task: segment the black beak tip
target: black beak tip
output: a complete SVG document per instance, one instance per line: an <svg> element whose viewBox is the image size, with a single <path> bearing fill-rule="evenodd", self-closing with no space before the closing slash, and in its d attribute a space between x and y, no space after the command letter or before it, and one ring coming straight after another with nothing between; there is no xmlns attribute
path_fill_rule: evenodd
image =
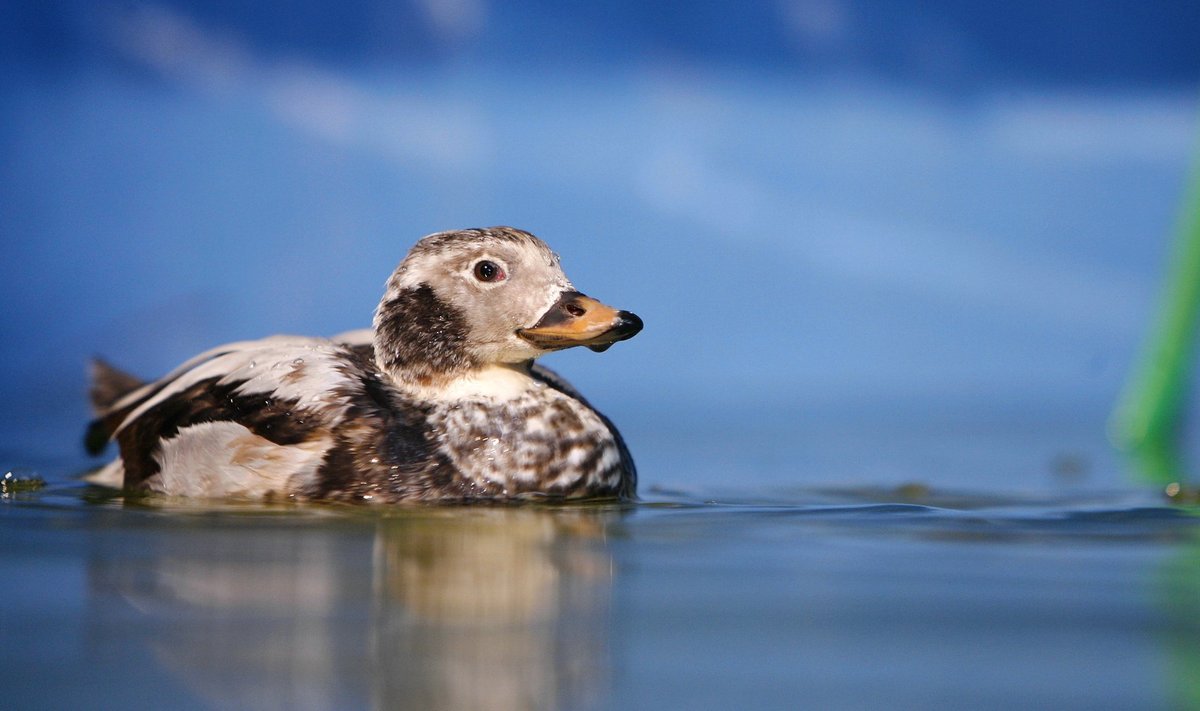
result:
<svg viewBox="0 0 1200 711"><path fill-rule="evenodd" d="M603 352L610 348L615 342L630 339L643 329L644 323L637 315L627 311L618 311L616 323L608 333L616 337L612 340L604 343L586 346L591 350L598 353Z"/></svg>
<svg viewBox="0 0 1200 711"><path fill-rule="evenodd" d="M642 319L632 312L624 311L619 311L617 315L619 320L616 328L621 334L621 340L631 338L642 330L644 326Z"/></svg>

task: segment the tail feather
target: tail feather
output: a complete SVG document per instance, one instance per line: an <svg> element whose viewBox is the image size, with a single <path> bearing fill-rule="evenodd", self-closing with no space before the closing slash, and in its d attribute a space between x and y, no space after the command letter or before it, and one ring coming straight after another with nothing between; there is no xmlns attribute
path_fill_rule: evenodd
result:
<svg viewBox="0 0 1200 711"><path fill-rule="evenodd" d="M121 370L98 358L94 358L91 363L91 371L92 383L89 393L94 411L97 415L101 415L110 408L122 397L144 384L139 378Z"/></svg>
<svg viewBox="0 0 1200 711"><path fill-rule="evenodd" d="M89 391L89 395L96 418L88 426L84 440L86 451L93 456L100 454L106 447L113 429L104 416L117 401L143 384L141 380L134 376L118 369L97 357L91 363L91 372L92 384Z"/></svg>
<svg viewBox="0 0 1200 711"><path fill-rule="evenodd" d="M96 456L102 453L106 448L111 435L110 429L102 418L96 418L90 422L85 434L84 441L84 446L87 453L92 456Z"/></svg>

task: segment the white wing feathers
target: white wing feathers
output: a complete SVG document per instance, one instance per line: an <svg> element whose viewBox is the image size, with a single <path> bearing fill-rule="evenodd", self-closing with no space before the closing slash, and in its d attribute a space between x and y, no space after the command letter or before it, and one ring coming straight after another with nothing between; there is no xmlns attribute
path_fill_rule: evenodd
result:
<svg viewBox="0 0 1200 711"><path fill-rule="evenodd" d="M216 378L219 385L241 383L234 391L241 395L261 394L294 401L300 405L322 408L331 425L341 420L345 407L330 396L334 389L351 381L345 372L346 348L326 339L291 336L276 336L259 340L233 343L212 349L191 359L161 379L131 392L116 403L114 410L137 404L112 434L119 434L127 425L155 406L203 381Z"/></svg>

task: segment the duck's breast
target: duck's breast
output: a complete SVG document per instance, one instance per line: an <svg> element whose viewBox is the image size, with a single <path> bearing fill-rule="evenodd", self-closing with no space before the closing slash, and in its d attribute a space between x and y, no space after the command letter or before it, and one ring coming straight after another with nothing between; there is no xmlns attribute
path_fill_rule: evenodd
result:
<svg viewBox="0 0 1200 711"><path fill-rule="evenodd" d="M439 435L439 446L460 473L479 489L500 497L545 495L568 498L620 494L625 473L621 446L603 418L584 402L538 381L528 392L502 402L478 399L435 408L430 415L430 422Z"/></svg>

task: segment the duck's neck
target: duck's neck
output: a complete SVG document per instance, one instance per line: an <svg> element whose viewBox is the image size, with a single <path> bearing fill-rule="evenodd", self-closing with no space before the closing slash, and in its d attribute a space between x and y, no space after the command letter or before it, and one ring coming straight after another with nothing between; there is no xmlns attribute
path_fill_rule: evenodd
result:
<svg viewBox="0 0 1200 711"><path fill-rule="evenodd" d="M537 385L537 381L530 375L529 363L514 364L488 364L457 375L453 377L437 378L431 381L421 382L392 373L393 380L398 387L416 399L431 402L460 402L469 400L499 402L516 399Z"/></svg>

